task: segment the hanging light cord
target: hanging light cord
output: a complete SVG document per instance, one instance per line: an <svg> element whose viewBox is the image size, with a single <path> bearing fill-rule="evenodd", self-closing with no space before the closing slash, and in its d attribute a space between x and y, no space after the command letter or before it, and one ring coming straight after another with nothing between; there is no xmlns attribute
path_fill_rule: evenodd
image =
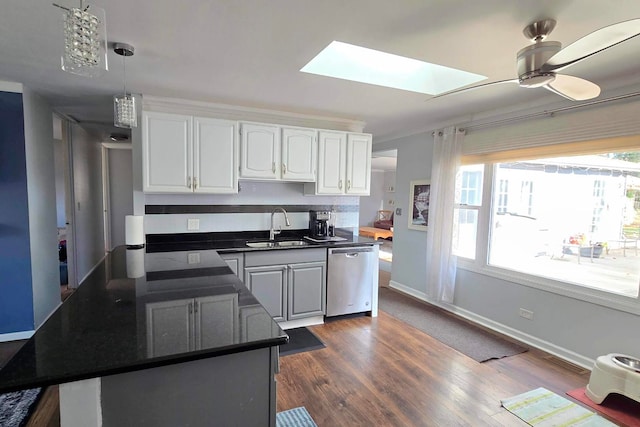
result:
<svg viewBox="0 0 640 427"><path fill-rule="evenodd" d="M123 87L124 95L125 99L127 97L126 86L126 55L123 55Z"/></svg>

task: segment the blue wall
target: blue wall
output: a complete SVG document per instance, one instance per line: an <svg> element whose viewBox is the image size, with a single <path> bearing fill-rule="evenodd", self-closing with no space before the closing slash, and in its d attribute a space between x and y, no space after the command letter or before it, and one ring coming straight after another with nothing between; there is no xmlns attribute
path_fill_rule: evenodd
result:
<svg viewBox="0 0 640 427"><path fill-rule="evenodd" d="M16 93L0 92L0 253L0 334L34 329L34 322L29 229L29 222L25 149L24 120L22 94Z"/></svg>

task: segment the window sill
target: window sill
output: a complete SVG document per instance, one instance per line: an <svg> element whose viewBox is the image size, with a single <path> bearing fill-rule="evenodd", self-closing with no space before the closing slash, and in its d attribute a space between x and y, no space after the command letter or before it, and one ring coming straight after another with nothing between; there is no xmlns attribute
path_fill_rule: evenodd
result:
<svg viewBox="0 0 640 427"><path fill-rule="evenodd" d="M498 279L503 280L568 297L603 306L620 311L627 312L633 314L640 315L640 298L629 297L608 292L597 289L554 280L515 271L492 266L479 266L472 260L458 258L458 268Z"/></svg>

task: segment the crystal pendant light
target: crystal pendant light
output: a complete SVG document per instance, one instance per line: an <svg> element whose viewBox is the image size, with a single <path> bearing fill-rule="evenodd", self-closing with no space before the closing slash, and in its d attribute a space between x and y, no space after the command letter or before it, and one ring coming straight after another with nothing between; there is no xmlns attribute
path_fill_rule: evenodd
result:
<svg viewBox="0 0 640 427"><path fill-rule="evenodd" d="M126 87L126 57L134 55L134 47L124 43L114 43L114 52L119 55L123 56L123 94L114 96L114 126L122 128L133 128L137 127L137 116L136 112L135 99L132 94L127 94Z"/></svg>
<svg viewBox="0 0 640 427"><path fill-rule="evenodd" d="M54 3L53 5L64 10L64 52L61 58L61 68L65 71L75 74L90 77L98 76L104 70L108 70L106 42L106 20L104 10L92 5L84 5L82 0L79 8L68 8Z"/></svg>

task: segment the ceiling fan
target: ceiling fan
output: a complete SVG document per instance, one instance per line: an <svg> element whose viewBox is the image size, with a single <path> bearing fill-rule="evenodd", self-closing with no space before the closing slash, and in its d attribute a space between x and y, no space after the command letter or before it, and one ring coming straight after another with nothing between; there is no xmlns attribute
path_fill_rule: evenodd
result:
<svg viewBox="0 0 640 427"><path fill-rule="evenodd" d="M517 68L518 78L493 82L455 90L437 95L431 99L505 83L516 83L525 88L535 88L542 87L550 91L573 101L587 100L597 97L600 93L600 87L594 83L584 79L558 72L576 63L627 40L640 35L640 19L634 19L610 25L597 30L579 39L563 49L560 42L544 40L555 27L556 21L552 19L546 19L528 24L523 30L523 34L534 43L520 50L517 54Z"/></svg>

